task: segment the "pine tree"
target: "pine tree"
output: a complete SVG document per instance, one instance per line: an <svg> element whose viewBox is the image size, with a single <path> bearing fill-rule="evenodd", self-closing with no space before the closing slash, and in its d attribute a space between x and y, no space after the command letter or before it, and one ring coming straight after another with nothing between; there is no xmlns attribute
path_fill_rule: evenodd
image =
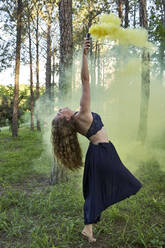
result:
<svg viewBox="0 0 165 248"><path fill-rule="evenodd" d="M150 70L149 66L150 60L150 56L148 52L144 49L142 55L142 63L141 82L141 97L140 114L140 118L138 132L138 139L143 143L145 142L147 135L147 128L148 114L148 110L150 94ZM146 30L148 27L147 17L146 0L140 0L139 3L139 9L140 23L141 27L145 28Z"/></svg>
<svg viewBox="0 0 165 248"><path fill-rule="evenodd" d="M12 134L13 136L17 136L18 134L18 106L19 88L19 82L20 64L20 60L21 42L21 37L22 19L22 13L23 9L22 0L18 0L17 3L17 31L16 48L16 57L15 74L15 85L14 92L13 109L13 115L12 130Z"/></svg>
<svg viewBox="0 0 165 248"><path fill-rule="evenodd" d="M60 34L60 55L59 74L59 86L61 93L67 93L68 89L71 84L71 72L69 76L67 76L67 69L71 70L72 65L73 51L73 43L72 24L72 0L61 0L59 3L59 14Z"/></svg>

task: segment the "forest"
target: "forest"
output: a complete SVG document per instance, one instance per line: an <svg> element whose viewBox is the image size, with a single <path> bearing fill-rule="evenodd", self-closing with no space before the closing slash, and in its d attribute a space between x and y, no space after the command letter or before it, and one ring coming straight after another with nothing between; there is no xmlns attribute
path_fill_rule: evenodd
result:
<svg viewBox="0 0 165 248"><path fill-rule="evenodd" d="M67 248L71 247L86 248L90 247L105 248L165 248L165 164L165 80L165 0L25 0L0 0L0 248ZM51 124L52 120L60 108L67 107L79 112L82 87L81 80L82 48L83 40L90 32L90 48L87 56L89 68L91 96L91 110L101 114L110 140L115 144L123 162L136 176L142 183L143 187L136 195L116 204L105 210L100 221L94 228L97 240L94 244L90 244L80 236L83 225L83 209L82 182L83 170L68 171L53 157L51 141ZM88 143L87 139L79 135L78 137L82 148L84 161ZM113 19L114 23L110 24L109 19Z"/></svg>

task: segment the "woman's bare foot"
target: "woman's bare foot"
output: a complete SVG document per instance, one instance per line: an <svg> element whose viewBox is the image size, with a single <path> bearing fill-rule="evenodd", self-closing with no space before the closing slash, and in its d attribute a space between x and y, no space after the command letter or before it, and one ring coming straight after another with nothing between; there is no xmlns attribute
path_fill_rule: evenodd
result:
<svg viewBox="0 0 165 248"><path fill-rule="evenodd" d="M92 225L85 225L85 226L81 233L83 235L87 238L88 238L88 241L91 242L96 242L96 240L93 236L92 227Z"/></svg>

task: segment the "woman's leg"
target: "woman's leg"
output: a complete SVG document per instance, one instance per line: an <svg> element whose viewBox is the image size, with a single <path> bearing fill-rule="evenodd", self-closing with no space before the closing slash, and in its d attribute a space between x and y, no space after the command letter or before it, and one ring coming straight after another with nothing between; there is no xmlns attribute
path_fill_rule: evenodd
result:
<svg viewBox="0 0 165 248"><path fill-rule="evenodd" d="M89 242L95 242L96 240L93 236L92 224L87 224L89 225L85 225L84 230L83 228L82 234L88 238Z"/></svg>

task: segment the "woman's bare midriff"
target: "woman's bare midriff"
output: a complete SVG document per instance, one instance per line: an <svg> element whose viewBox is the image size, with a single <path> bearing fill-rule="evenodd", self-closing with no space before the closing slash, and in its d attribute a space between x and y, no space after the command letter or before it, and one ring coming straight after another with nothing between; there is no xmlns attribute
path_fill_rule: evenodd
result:
<svg viewBox="0 0 165 248"><path fill-rule="evenodd" d="M97 145L99 143L107 142L108 144L109 141L106 131L104 127L102 127L102 129L98 131L95 135L92 135L89 139L93 144Z"/></svg>
<svg viewBox="0 0 165 248"><path fill-rule="evenodd" d="M77 118L75 118L77 125L77 131L84 136L86 136L86 134L91 125L92 121L92 116L91 114L91 119L89 120L86 118L80 118L80 116L78 112L77 115L74 116ZM104 127L104 125L101 130L99 130L96 134L91 136L89 139L93 144L98 145L96 144L106 142L108 143L109 141L106 131Z"/></svg>

